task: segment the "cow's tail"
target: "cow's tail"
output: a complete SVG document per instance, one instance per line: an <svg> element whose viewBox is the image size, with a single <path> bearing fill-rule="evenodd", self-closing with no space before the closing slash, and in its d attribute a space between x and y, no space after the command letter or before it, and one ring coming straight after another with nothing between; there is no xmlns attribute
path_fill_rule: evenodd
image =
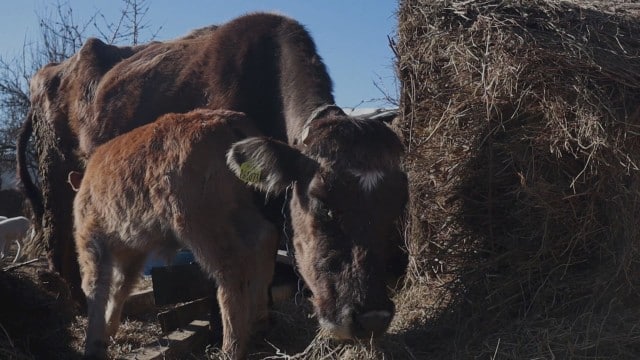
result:
<svg viewBox="0 0 640 360"><path fill-rule="evenodd" d="M34 114L30 110L25 120L19 133L17 145L17 174L23 186L25 195L29 201L31 205L35 219L40 224L44 213L43 201L41 193L39 189L34 183L28 168L27 153L28 142L33 132L33 122Z"/></svg>

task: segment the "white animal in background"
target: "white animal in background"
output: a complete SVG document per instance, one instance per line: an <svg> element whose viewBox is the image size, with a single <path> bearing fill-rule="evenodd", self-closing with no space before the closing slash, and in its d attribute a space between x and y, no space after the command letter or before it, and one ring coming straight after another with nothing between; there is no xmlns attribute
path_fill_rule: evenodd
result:
<svg viewBox="0 0 640 360"><path fill-rule="evenodd" d="M19 259L21 250L23 244L23 240L27 235L31 226L30 220L25 217L20 216L6 219L0 221L0 259L5 257L5 251L8 247L11 241L15 241L18 248L13 262L15 263Z"/></svg>

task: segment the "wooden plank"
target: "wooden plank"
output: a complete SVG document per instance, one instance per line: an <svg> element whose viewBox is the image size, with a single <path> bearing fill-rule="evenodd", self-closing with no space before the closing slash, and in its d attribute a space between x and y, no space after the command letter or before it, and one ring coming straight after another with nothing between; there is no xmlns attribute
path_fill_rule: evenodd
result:
<svg viewBox="0 0 640 360"><path fill-rule="evenodd" d="M150 313L156 310L153 292L153 289L146 289L132 293L126 301L123 308L123 314L127 316L137 316Z"/></svg>
<svg viewBox="0 0 640 360"><path fill-rule="evenodd" d="M159 312L157 317L163 333L168 333L186 325L197 318L206 318L211 310L212 312L212 304L213 298L207 297L179 305L172 309L165 311Z"/></svg>
<svg viewBox="0 0 640 360"><path fill-rule="evenodd" d="M213 294L215 284L200 269L196 264L153 268L151 271L154 290L153 292L156 305L165 305L180 302L187 302L173 309L159 313L158 319L164 332L170 332L168 335L129 354L123 359L151 360L171 358L184 358L193 348L212 342L217 345L221 342L222 332L219 310ZM298 277L286 252L279 251L275 270L274 281L272 287L274 293L285 293L285 295L274 295L271 301L278 302L293 295L297 287ZM195 317L199 319L205 317L208 312L211 320L191 320ZM210 321L214 324L210 333ZM197 298L198 294L205 295Z"/></svg>
<svg viewBox="0 0 640 360"><path fill-rule="evenodd" d="M286 264L290 266L294 266L294 262L292 258L291 258L286 250L277 250L276 262Z"/></svg>
<svg viewBox="0 0 640 360"><path fill-rule="evenodd" d="M209 278L200 268L195 262L190 264L161 267L155 267L151 269L153 287L155 304L159 306L191 301L197 299L214 295L215 282Z"/></svg>
<svg viewBox="0 0 640 360"><path fill-rule="evenodd" d="M132 360L157 360L170 358L179 359L185 359L189 353L193 352L194 348L202 347L206 344L209 325L209 322L205 320L194 320L188 325L181 329L175 331L153 342L126 355L121 359Z"/></svg>
<svg viewBox="0 0 640 360"><path fill-rule="evenodd" d="M155 304L159 306L192 301L200 298L212 296L214 294L215 282L209 278L200 268L196 263L170 266L162 267L155 267L151 269L154 293ZM273 286L277 293L287 294L293 289L297 289L298 277L294 270L293 261L284 250L278 250L276 261L276 265ZM278 302L291 295L285 295L283 296L276 296Z"/></svg>

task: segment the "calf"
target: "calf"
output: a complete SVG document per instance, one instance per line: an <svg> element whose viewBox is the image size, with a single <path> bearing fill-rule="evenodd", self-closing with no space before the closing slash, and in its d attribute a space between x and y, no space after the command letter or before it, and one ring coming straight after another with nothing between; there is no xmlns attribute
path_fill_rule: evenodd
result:
<svg viewBox="0 0 640 360"><path fill-rule="evenodd" d="M74 202L75 237L82 277L82 287L88 301L88 325L84 355L101 358L106 357L107 339L118 329L123 302L128 295L149 253L153 251L168 252L183 246L190 248L203 269L216 280L223 328L223 350L233 358L244 357L252 329L268 321L268 286L273 274L278 234L276 228L263 217L254 200L251 190L225 166L225 153L233 143L247 136L258 135L244 114L228 111L195 110L189 113L164 115L153 123L137 128L98 147L89 159Z"/></svg>
<svg viewBox="0 0 640 360"><path fill-rule="evenodd" d="M5 219L0 220L0 258L5 258L5 253L11 241L15 241L17 245L17 251L13 261L14 263L19 259L22 246L22 240L26 237L31 225L30 220L25 217L20 216L20 217L9 218L1 217Z"/></svg>

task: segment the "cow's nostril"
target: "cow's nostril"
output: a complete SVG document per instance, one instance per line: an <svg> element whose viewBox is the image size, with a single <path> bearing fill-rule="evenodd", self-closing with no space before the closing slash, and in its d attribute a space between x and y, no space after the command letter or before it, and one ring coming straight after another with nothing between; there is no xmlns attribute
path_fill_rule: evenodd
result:
<svg viewBox="0 0 640 360"><path fill-rule="evenodd" d="M390 324L392 317L391 312L387 311L371 311L357 315L356 315L355 319L357 323L365 333L365 336L378 336L385 332Z"/></svg>

